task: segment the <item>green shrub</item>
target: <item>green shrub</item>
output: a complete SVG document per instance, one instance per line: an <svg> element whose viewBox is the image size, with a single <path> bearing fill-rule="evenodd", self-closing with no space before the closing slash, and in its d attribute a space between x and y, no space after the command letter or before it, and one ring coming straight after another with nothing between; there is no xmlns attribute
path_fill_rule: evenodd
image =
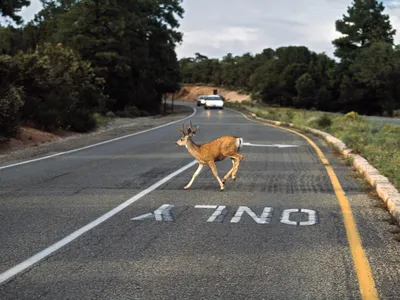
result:
<svg viewBox="0 0 400 300"><path fill-rule="evenodd" d="M19 72L18 66L16 65L11 56L4 55L0 55L0 142L7 141L10 137L14 137L18 132L18 126L20 118L20 114L19 113L20 109L24 103L24 96L23 89L16 83L18 78Z"/></svg>
<svg viewBox="0 0 400 300"><path fill-rule="evenodd" d="M141 114L141 113L137 107L135 106L127 106L126 108L125 106L125 111L127 116L131 118L139 117Z"/></svg>
<svg viewBox="0 0 400 300"><path fill-rule="evenodd" d="M286 112L286 122L287 122L291 123L293 120L295 114L294 113L292 110L288 109Z"/></svg>
<svg viewBox="0 0 400 300"><path fill-rule="evenodd" d="M380 131L382 132L395 133L399 134L399 138L400 136L400 126L398 125L389 124L385 124L381 129Z"/></svg>
<svg viewBox="0 0 400 300"><path fill-rule="evenodd" d="M317 119L316 123L319 128L326 128L331 126L332 125L332 121L331 117L327 114L324 114L318 118Z"/></svg>
<svg viewBox="0 0 400 300"><path fill-rule="evenodd" d="M140 110L140 116L143 117L147 117L151 114L150 113L144 110Z"/></svg>
<svg viewBox="0 0 400 300"><path fill-rule="evenodd" d="M20 81L23 85L25 94L25 101L21 111L21 116L23 120L32 121L40 128L46 130L52 130L57 128L68 129L66 128L76 129L81 132L93 128L93 113L102 109L106 99L103 94L103 86L104 80L96 77L93 69L89 63L80 59L80 57L72 50L64 47L60 44L54 45L50 44L46 44L42 46L38 46L34 52L20 53L13 58L21 71L20 77ZM82 116L88 116L88 120L83 123Z"/></svg>
<svg viewBox="0 0 400 300"><path fill-rule="evenodd" d="M116 111L115 115L118 117L123 118L128 118L130 117L127 111L123 110L125 111Z"/></svg>
<svg viewBox="0 0 400 300"><path fill-rule="evenodd" d="M91 112L89 110L81 109L82 110L77 110L71 118L70 122L71 129L77 132L87 132L93 129L96 125L96 121L93 116Z"/></svg>
<svg viewBox="0 0 400 300"><path fill-rule="evenodd" d="M245 100L240 103L243 105L252 106L252 102L248 100Z"/></svg>
<svg viewBox="0 0 400 300"><path fill-rule="evenodd" d="M10 137L14 137L18 133L19 115L19 111L23 104L23 93L21 87L10 86L7 90L3 91L0 95L0 142L7 141Z"/></svg>
<svg viewBox="0 0 400 300"><path fill-rule="evenodd" d="M111 112L111 113L109 112L105 114L102 114L97 112L92 115L94 119L96 124L103 124L108 122L114 118L115 116L115 114Z"/></svg>
<svg viewBox="0 0 400 300"><path fill-rule="evenodd" d="M360 116L357 112L351 111L353 112L350 112L344 115L344 119L347 120L361 121L365 120L364 118Z"/></svg>

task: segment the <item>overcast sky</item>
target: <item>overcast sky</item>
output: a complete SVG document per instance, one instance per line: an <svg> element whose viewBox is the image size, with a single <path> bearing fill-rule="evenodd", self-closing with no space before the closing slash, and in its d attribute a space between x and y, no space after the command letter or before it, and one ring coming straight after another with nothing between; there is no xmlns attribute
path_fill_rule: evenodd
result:
<svg viewBox="0 0 400 300"><path fill-rule="evenodd" d="M333 48L331 42L338 34L335 30L335 20L340 19L343 14L347 14L347 8L353 0L217 0L184 0L183 4L185 11L184 18L180 20L180 29L184 34L183 43L177 47L178 58L192 56L197 52L210 57L221 57L230 52L237 56L246 52L259 53L265 48L274 48L290 45L304 45L317 52L324 52L333 57ZM390 16L392 26L399 31L395 38L395 42L400 44L400 0L384 0L386 14ZM41 7L40 0L31 0L31 6L22 10L21 14L25 20L30 20Z"/></svg>

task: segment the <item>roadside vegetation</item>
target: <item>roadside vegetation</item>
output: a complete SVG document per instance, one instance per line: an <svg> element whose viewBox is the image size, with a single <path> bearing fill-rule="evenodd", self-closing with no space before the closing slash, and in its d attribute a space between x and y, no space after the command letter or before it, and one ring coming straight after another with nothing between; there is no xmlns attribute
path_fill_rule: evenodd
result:
<svg viewBox="0 0 400 300"><path fill-rule="evenodd" d="M162 108L161 102L164 94L177 91L180 83L180 72L175 50L176 44L182 41L182 34L176 30L179 26L178 17L182 18L184 12L181 6L181 0L106 1L98 0L41 0L43 8L29 23L23 24L21 18L15 13L31 2L26 0L10 1L0 0L0 16L6 17L9 22L6 26L0 26L0 142L4 142L17 135L19 126L24 125L47 131L58 129L82 132L90 131L100 122L104 122L115 116L124 117L134 117L158 114Z"/></svg>
<svg viewBox="0 0 400 300"><path fill-rule="evenodd" d="M364 157L395 185L397 189L400 189L400 126L396 125L372 122L367 120L355 112L350 112L344 115L337 115L328 113L298 109L274 107L266 105L258 105L251 102L244 102L240 103L230 102L226 102L224 106L253 113L259 117L275 121L280 121L284 123L291 123L298 128L304 130L308 127L321 130L330 134L341 140L356 153Z"/></svg>

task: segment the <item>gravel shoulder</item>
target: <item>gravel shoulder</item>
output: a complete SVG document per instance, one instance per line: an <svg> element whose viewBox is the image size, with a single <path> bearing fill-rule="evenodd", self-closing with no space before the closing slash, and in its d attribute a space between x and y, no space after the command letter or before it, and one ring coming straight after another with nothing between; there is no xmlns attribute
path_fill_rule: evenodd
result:
<svg viewBox="0 0 400 300"><path fill-rule="evenodd" d="M130 134L148 129L184 118L192 113L193 109L187 106L179 105L174 105L174 112L164 116L159 115L155 116L134 118L116 118L109 122L101 125L93 132L82 134L77 133L70 136L61 138L58 140L46 143L36 146L32 146L21 149L8 152L0 155L0 164L13 163L26 159L30 159L42 156L70 150L82 147Z"/></svg>

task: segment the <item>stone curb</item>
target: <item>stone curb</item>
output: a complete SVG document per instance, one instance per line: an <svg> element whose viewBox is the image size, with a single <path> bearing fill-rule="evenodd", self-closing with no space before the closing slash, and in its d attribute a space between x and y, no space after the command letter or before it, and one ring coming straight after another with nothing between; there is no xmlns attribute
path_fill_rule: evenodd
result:
<svg viewBox="0 0 400 300"><path fill-rule="evenodd" d="M315 129L309 127L305 127L306 130L316 135L321 137L329 144L335 147L344 157L353 159L352 160L353 165L375 189L379 197L382 199L391 215L395 218L398 224L400 224L400 193L389 181L386 177L380 174L378 170L371 165L369 163L366 159L357 154L353 154L351 149L348 148L342 141L331 135L325 132ZM258 117L253 113L251 113L251 117L279 126L286 125L293 128L297 128L293 123L287 123L283 124L282 122L265 119Z"/></svg>

